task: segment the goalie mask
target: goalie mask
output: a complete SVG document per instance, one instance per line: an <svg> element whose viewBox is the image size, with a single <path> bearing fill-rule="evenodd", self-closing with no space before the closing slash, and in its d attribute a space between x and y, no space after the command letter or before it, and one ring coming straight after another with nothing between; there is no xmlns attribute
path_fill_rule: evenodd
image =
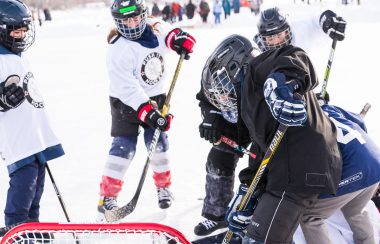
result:
<svg viewBox="0 0 380 244"><path fill-rule="evenodd" d="M32 45L35 39L35 29L30 10L28 8L24 3L18 0L0 0L0 43L5 47L11 51L17 54L23 52Z"/></svg>
<svg viewBox="0 0 380 244"><path fill-rule="evenodd" d="M111 13L115 22L117 29L122 36L129 40L135 40L140 38L146 27L147 10L145 4L145 0L115 0L111 7Z"/></svg>
<svg viewBox="0 0 380 244"><path fill-rule="evenodd" d="M221 42L208 59L202 71L202 85L204 94L210 103L222 112L224 118L230 122L236 123L237 119L237 104L238 100L236 87L244 78L245 73L244 73L253 49L251 42L246 38L239 35L231 35Z"/></svg>
<svg viewBox="0 0 380 244"><path fill-rule="evenodd" d="M258 29L261 40L264 46L265 51L267 50L274 49L291 44L292 40L292 35L289 23L285 16L281 13L277 7L275 7L262 11L258 24Z"/></svg>

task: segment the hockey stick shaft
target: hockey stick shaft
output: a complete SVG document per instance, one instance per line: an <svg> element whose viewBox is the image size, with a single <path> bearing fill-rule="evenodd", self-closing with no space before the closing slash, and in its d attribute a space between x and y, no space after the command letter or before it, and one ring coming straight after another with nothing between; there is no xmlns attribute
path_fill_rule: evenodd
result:
<svg viewBox="0 0 380 244"><path fill-rule="evenodd" d="M359 115L363 118L364 118L371 107L371 104L370 103L366 103L361 111Z"/></svg>
<svg viewBox="0 0 380 244"><path fill-rule="evenodd" d="M137 189L131 201L125 205L120 208L113 211L105 211L105 217L108 222L114 222L123 218L133 212L135 208L144 183L149 166L151 160L156 148L161 132L159 129L156 129L154 133L153 138L151 142L148 154L143 170L142 174L139 181ZM168 92L166 98L162 111L162 116L166 116L169 110L171 97L183 62L185 54L181 54L175 70L173 78Z"/></svg>
<svg viewBox="0 0 380 244"><path fill-rule="evenodd" d="M48 174L50 178L56 194L57 196L63 211L67 221L70 222L71 222L66 208L65 204L55 181L51 171L50 168L46 162L45 166L47 170Z"/></svg>
<svg viewBox="0 0 380 244"><path fill-rule="evenodd" d="M57 196L63 211L66 218L67 222L71 222L71 221L68 214L66 207L61 194L58 188L56 183L49 166L48 167L48 163L46 163L45 166L47 170L49 177L50 178L56 194ZM76 243L76 244L80 244L78 238L74 232L73 234L74 239L75 237Z"/></svg>
<svg viewBox="0 0 380 244"><path fill-rule="evenodd" d="M288 127L288 126L281 124L280 124L276 131L276 132L270 144L268 149L267 149L263 159L250 185L239 206L238 211L244 210L249 200L252 196L269 162L273 156L277 149ZM222 243L224 244L228 244L233 234L232 230L228 230L224 238Z"/></svg>
<svg viewBox="0 0 380 244"><path fill-rule="evenodd" d="M332 64L335 52L336 44L337 44L337 40L335 38L332 43L332 44L329 57L328 62L326 69L322 86L321 91L322 98L324 99L327 91L327 86L329 77Z"/></svg>
<svg viewBox="0 0 380 244"><path fill-rule="evenodd" d="M255 154L251 152L247 149L239 145L234 141L233 140L228 138L224 136L221 136L221 141L234 149L247 155L253 158L254 159L256 158L256 154Z"/></svg>

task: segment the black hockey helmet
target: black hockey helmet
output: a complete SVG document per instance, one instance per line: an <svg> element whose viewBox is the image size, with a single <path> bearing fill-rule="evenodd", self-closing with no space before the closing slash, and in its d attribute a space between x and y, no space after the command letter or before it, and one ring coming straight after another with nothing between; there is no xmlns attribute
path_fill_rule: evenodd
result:
<svg viewBox="0 0 380 244"><path fill-rule="evenodd" d="M145 0L115 0L111 7L111 13L114 20L117 28L121 35L130 40L134 40L140 38L146 27L147 9L145 4Z"/></svg>
<svg viewBox="0 0 380 244"><path fill-rule="evenodd" d="M257 25L258 29L260 35L266 50L278 48L290 44L292 39L292 35L289 23L285 15L282 14L280 10L276 7L270 8L261 12L260 18ZM269 40L277 35L282 34L280 33L284 33L284 37L282 41L275 44Z"/></svg>
<svg viewBox="0 0 380 244"><path fill-rule="evenodd" d="M28 7L24 3L19 0L0 0L0 43L8 49L15 53L20 53L24 51L32 45L35 39L35 32L34 25L31 13ZM11 36L11 32L21 28L25 26L27 31L25 38L15 38Z"/></svg>
<svg viewBox="0 0 380 244"><path fill-rule="evenodd" d="M248 39L239 35L231 35L221 42L207 60L202 72L202 83L203 91L208 101L221 111L237 111L237 101L236 84L240 82L244 77L246 68L249 61L249 57L252 57L252 52L254 48Z"/></svg>

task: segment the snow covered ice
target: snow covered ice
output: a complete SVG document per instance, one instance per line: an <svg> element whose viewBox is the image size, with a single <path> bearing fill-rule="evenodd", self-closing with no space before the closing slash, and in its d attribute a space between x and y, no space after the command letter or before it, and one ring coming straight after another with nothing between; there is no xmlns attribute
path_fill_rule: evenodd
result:
<svg viewBox="0 0 380 244"><path fill-rule="evenodd" d="M64 11L52 11L53 21L44 23L40 28L36 22L36 42L27 52L53 125L62 142L66 155L50 162L51 169L66 205L70 217L73 222L94 222L97 215L99 184L111 141L109 133L111 120L108 97L108 79L105 65L106 37L113 24L109 9L105 7L83 8ZM156 222L168 225L179 230L190 240L194 240L193 227L203 219L201 215L202 201L197 199L204 197L205 163L211 145L199 137L198 128L201 118L195 95L200 89L201 72L206 59L223 38L231 34L240 34L252 40L258 19L245 7L238 16L233 14L219 26L213 26L213 16L209 15L209 24L204 26L196 22L195 27L186 29L196 38L197 43L190 60L183 63L177 84L173 94L170 111L175 117L169 134L172 171L172 188L175 198L173 205L166 211L159 210L156 190L149 172L136 208L124 221L133 222ZM343 7L339 1L313 1L307 5L298 0L295 5L292 0L266 0L263 9L278 2L281 9L289 13L291 21L304 17L312 13L320 13L326 8L332 9L344 17L348 23L345 40L337 44L327 90L330 94L332 104L340 106L351 111L359 112L367 101L373 106L365 118L370 136L380 145L380 82L378 73L380 52L380 2L376 0L362 0L360 7L354 3ZM130 201L136 189L147 154L142 138L140 138L135 158L125 177L124 187L118 200L121 205ZM46 175L45 191L42 198L40 220L44 222L67 222L48 176ZM352 235L347 224L341 225L342 216L338 214L329 223L331 228L330 232L334 237L334 243L352 243ZM312 61L316 65L320 80L322 82L331 46L331 41L314 48ZM5 166L0 168L0 226L4 226L4 209L8 184L8 176ZM167 64L169 80L171 79L179 56L172 52ZM380 215L370 206L373 211L371 216L376 227L376 235L380 236ZM247 157L240 160L236 172L247 165ZM302 236L295 236L296 243L303 243Z"/></svg>

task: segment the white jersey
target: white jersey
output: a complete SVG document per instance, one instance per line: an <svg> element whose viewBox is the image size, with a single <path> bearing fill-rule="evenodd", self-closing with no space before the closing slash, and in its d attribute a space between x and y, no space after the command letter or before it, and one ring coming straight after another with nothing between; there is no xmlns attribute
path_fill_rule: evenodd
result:
<svg viewBox="0 0 380 244"><path fill-rule="evenodd" d="M165 93L166 70L165 67L165 55L169 50L165 43L165 39L169 31L173 29L170 25L163 21L155 18L147 18L147 28L152 28L157 37L159 44L157 47L153 48L144 47L136 41L131 41L122 37L118 38L115 42L109 45L107 57L107 66L110 82L110 96L120 99L123 103L131 107L137 111L140 105L148 101L150 97Z"/></svg>
<svg viewBox="0 0 380 244"><path fill-rule="evenodd" d="M5 112L0 112L0 157L8 166L20 160L42 151L49 147L60 144L60 143L50 126L44 107L44 102L37 88L35 79L28 62L24 55L19 56L12 53L0 45L0 83L4 82L10 75L16 75L20 77L20 81L18 85L23 87L26 97L23 103L15 109L11 109Z"/></svg>

